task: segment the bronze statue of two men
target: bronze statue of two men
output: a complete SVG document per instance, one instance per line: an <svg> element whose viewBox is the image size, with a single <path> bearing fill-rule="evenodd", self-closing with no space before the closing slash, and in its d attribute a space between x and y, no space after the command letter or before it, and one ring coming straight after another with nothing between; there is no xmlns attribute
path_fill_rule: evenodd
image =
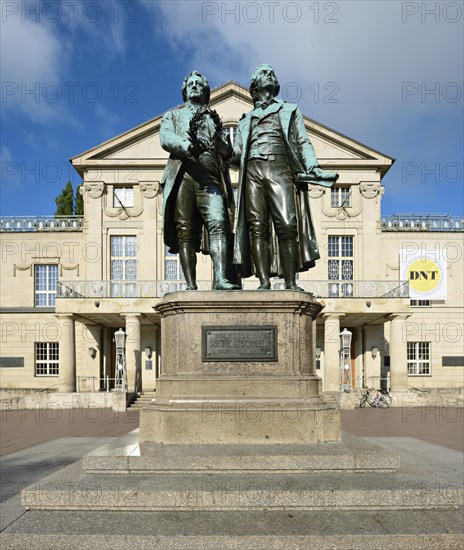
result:
<svg viewBox="0 0 464 550"><path fill-rule="evenodd" d="M255 108L245 115L239 123L233 149L217 113L208 107L210 91L207 80L195 70L183 80L182 92L186 106L166 112L161 123L160 139L162 147L171 154L162 178L164 241L171 252L178 252L188 291L196 289L196 252L202 251L211 255L214 274L213 288L219 290L233 290L241 288L237 281L255 274L260 282L258 289L271 289L270 277L276 275L284 278L286 289L302 291L296 283L296 273L312 268L320 257L310 210L308 184L333 186L339 175L320 168L298 107L277 98L280 87L272 67L260 64L253 72L249 89ZM240 167L237 200L237 210L235 214L233 193L228 170L228 165Z"/></svg>

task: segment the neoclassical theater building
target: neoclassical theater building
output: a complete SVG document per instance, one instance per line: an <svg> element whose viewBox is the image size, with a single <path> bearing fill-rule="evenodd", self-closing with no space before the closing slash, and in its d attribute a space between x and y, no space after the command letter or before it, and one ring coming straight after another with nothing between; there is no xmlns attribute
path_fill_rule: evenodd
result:
<svg viewBox="0 0 464 550"><path fill-rule="evenodd" d="M162 240L162 196L159 184L168 155L159 143L161 115L70 159L83 181L84 217L1 218L1 322L0 385L3 396L72 394L71 404L91 395L96 404L102 394L110 405L117 380L115 332L122 328L126 334L127 392L121 398L130 402L136 394L155 392L157 376L162 375L160 318L153 308L165 293L184 289L178 257L167 252ZM322 167L339 170L340 178L333 189L314 186L311 190L311 207L322 256L314 269L300 275L298 284L314 294L325 305L317 321L317 347L315 361L325 392L347 392L364 386L388 385L394 395L421 395L441 391L459 395L463 384L464 355L463 344L463 219L441 215L381 215L381 200L388 187L382 180L395 160L305 116L305 124ZM253 107L248 91L233 81L212 91L210 106L218 111L233 140L238 120ZM212 271L210 257L198 255L199 288L211 289ZM349 355L340 356L340 334L345 328L352 334ZM257 279L244 280L244 291L258 287ZM278 293L283 281L276 279L273 286ZM232 170L232 180L235 185L239 175Z"/></svg>

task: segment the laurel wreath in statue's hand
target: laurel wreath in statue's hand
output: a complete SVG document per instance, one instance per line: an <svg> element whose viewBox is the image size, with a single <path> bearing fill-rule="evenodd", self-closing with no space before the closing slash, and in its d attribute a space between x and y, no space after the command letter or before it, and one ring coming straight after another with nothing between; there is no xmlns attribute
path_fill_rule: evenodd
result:
<svg viewBox="0 0 464 550"><path fill-rule="evenodd" d="M218 114L215 110L207 108L199 108L192 118L189 125L188 136L192 146L189 152L193 158L198 159L201 154L207 151L215 155L217 142L222 138L223 124ZM204 120L208 114L215 125L215 131L211 143L201 136Z"/></svg>

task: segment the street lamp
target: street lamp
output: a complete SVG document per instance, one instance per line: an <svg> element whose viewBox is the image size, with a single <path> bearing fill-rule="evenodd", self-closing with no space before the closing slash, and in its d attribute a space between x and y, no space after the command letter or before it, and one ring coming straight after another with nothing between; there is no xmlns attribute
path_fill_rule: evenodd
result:
<svg viewBox="0 0 464 550"><path fill-rule="evenodd" d="M340 391L352 391L351 361L351 349L352 333L345 328L339 335L340 339Z"/></svg>
<svg viewBox="0 0 464 550"><path fill-rule="evenodd" d="M127 381L126 360L126 356L125 352L127 335L121 327L114 335L114 341L116 345L116 369L115 392L120 392L127 393Z"/></svg>

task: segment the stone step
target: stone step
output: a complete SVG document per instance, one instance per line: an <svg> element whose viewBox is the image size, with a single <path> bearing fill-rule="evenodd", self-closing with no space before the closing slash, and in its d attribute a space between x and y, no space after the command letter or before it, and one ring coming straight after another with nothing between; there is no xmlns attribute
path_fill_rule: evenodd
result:
<svg viewBox="0 0 464 550"><path fill-rule="evenodd" d="M146 407L151 404L154 399L156 398L157 394L155 391L146 391L136 397L132 403L127 407L134 410L140 410Z"/></svg>
<svg viewBox="0 0 464 550"><path fill-rule="evenodd" d="M22 491L22 503L27 509L40 510L85 510L142 511L200 511L299 510L386 510L437 509L451 510L463 504L462 487L453 484L445 488L411 473L401 473L381 476L375 473L273 474L251 472L232 474L217 474L191 473L166 475L149 473L136 476L120 474L86 474L81 467L83 462L79 461L30 486Z"/></svg>
<svg viewBox="0 0 464 550"><path fill-rule="evenodd" d="M110 444L106 445L83 457L83 468L88 473L112 473L145 474L151 472L155 474L165 474L193 472L221 473L257 472L276 474L283 473L323 473L339 471L346 472L365 472L374 471L379 473L394 472L400 467L399 457L378 446L352 435L344 433L341 443L331 443L308 445L161 445L150 443L138 443L138 429Z"/></svg>
<svg viewBox="0 0 464 550"><path fill-rule="evenodd" d="M351 550L360 548L406 550L419 549L424 550L461 549L463 545L461 511L425 511L411 510L375 512L363 511L356 512L318 511L303 512L263 510L240 512L136 512L30 511L23 514L2 533L0 542L2 550L21 549L33 550L75 548L82 550L113 550L117 548L197 550L252 550L300 550L314 548L321 550Z"/></svg>
<svg viewBox="0 0 464 550"><path fill-rule="evenodd" d="M154 398L150 397L144 397L138 399L132 403L131 402L130 408L133 409L139 409L142 407L148 407L152 403Z"/></svg>
<svg viewBox="0 0 464 550"><path fill-rule="evenodd" d="M370 534L366 541L366 534L354 535L321 535L317 536L279 535L246 536L240 535L213 536L209 535L195 536L187 534L169 536L163 535L143 535L135 533L130 535L130 541L126 534L111 535L55 534L27 534L1 534L2 550L44 550L61 550L65 548L78 548L82 550L113 550L117 548L136 548L140 550L151 550L158 548L165 550L235 550L283 550L299 550L313 548L320 550L349 550L365 548L367 542L369 550L383 550L387 547L397 550L410 550L416 548L422 550L461 550L464 544L464 536L458 534L394 535L383 533ZM180 517L178 523L183 523Z"/></svg>

